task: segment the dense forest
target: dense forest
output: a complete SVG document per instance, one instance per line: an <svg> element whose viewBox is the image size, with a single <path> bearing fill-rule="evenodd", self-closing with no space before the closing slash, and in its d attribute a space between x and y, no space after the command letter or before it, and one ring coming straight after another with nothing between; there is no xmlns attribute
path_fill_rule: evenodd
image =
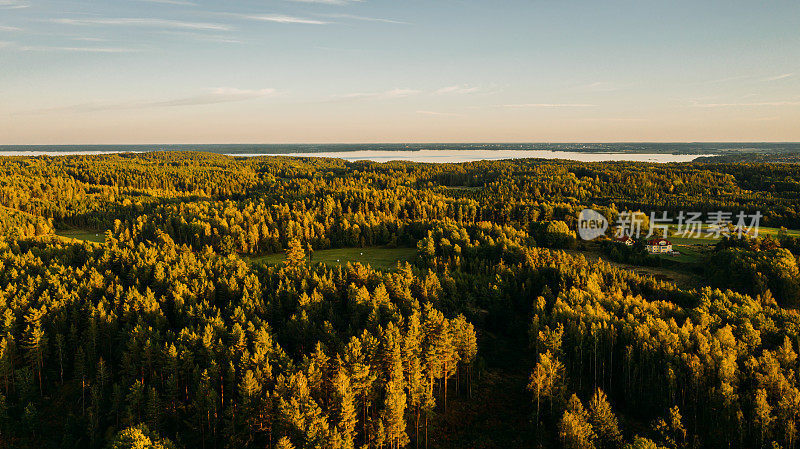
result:
<svg viewBox="0 0 800 449"><path fill-rule="evenodd" d="M785 229L800 229L800 165L774 163L587 163L530 159L446 164L348 162L334 159L271 157L244 158L192 152L130 154L0 159L0 448L335 448L560 447L571 449L795 448L800 437L800 273L800 240ZM697 286L685 287L613 261L622 259L636 266L674 264L607 240L595 249L575 237L577 214L589 206L613 221L621 211L761 211L762 225L782 229L773 236L718 241L694 264L678 267L695 277ZM314 253L334 248L415 248L415 257L384 270L363 262L319 263ZM281 263L263 263L260 256L282 253ZM76 229L97 239L63 237Z"/></svg>

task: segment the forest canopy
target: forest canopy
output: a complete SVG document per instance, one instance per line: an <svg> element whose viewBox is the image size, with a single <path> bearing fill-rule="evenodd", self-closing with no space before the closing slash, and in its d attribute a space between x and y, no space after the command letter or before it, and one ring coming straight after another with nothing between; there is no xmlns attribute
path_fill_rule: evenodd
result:
<svg viewBox="0 0 800 449"><path fill-rule="evenodd" d="M610 241L595 248L575 237L578 212L590 206L612 220L622 211L760 211L764 227L800 229L800 165L764 163L587 163L530 159L444 164L348 162L334 159L271 157L241 158L190 152L154 153L0 159L0 447L183 448L369 448L522 447L607 448L795 448L800 424L798 239L784 230L773 236L719 241L685 270L698 281L689 288L630 267L677 265ZM316 250L369 248L411 248L414 259L381 270L363 262L317 263ZM260 263L260 255L281 254L281 264Z"/></svg>

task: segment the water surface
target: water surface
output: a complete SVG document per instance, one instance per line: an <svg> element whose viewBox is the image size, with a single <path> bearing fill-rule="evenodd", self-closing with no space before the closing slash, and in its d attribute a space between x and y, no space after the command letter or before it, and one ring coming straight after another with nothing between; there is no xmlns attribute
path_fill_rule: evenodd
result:
<svg viewBox="0 0 800 449"><path fill-rule="evenodd" d="M528 158L562 159L585 162L626 161L661 163L680 162L689 162L699 156L695 154L642 153L598 152L557 151L545 150L430 150L402 151L360 150L356 151L303 153L299 152L284 154L269 153L259 154L237 154L241 156L281 156L338 158L352 161L367 160L377 162L385 162L397 160L430 163L457 163L484 160L498 160Z"/></svg>
<svg viewBox="0 0 800 449"><path fill-rule="evenodd" d="M530 149L454 149L386 150L360 150L350 151L306 151L284 152L224 152L220 154L243 157L276 156L303 157L338 158L350 161L368 160L381 163L396 160L429 163L456 163L486 160L499 160L528 158L561 159L586 162L625 161L660 163L681 162L689 162L701 155L694 154L582 151L542 150ZM26 157L113 154L126 152L131 153L142 153L155 150L112 150L86 149L54 150L39 149L33 150L19 149L17 150L0 150L0 156L22 156ZM714 154L703 154L710 157Z"/></svg>
<svg viewBox="0 0 800 449"><path fill-rule="evenodd" d="M440 163L453 163L471 161L528 158L564 159L589 162L612 161L633 161L663 163L692 161L695 157L717 155L736 155L744 153L773 154L800 154L800 143L694 142L654 143L550 143L411 143L407 144L387 143L357 144L142 144L120 145L0 145L0 156L45 156L88 155L118 153L138 153L156 151L196 151L239 156L277 155L335 157L351 161L364 160L383 162L394 160Z"/></svg>

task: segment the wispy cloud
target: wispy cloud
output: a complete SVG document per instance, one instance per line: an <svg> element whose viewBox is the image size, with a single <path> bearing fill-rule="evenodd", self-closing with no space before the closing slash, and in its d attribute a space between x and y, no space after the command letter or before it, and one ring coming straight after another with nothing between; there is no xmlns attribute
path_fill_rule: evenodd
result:
<svg viewBox="0 0 800 449"><path fill-rule="evenodd" d="M9 26L4 26L0 25L0 32L13 32L22 31L22 29L17 27Z"/></svg>
<svg viewBox="0 0 800 449"><path fill-rule="evenodd" d="M276 90L272 88L268 88L253 90L224 87L212 89L209 93L200 95L146 104L147 107L164 107L181 106L202 105L235 102L269 96L275 94Z"/></svg>
<svg viewBox="0 0 800 449"><path fill-rule="evenodd" d="M11 42L1 41L0 42L0 48L2 48L7 47L11 45Z"/></svg>
<svg viewBox="0 0 800 449"><path fill-rule="evenodd" d="M705 84L717 84L726 83L732 81L747 81L751 82L756 81L767 82L780 80L792 77L796 73L786 73L773 76L761 78L751 75L745 75L733 76L717 79L706 81Z"/></svg>
<svg viewBox="0 0 800 449"><path fill-rule="evenodd" d="M479 92L480 88L472 86L464 85L454 85L450 86L443 87L434 91L434 95L459 94L469 94Z"/></svg>
<svg viewBox="0 0 800 449"><path fill-rule="evenodd" d="M207 34L200 32L169 30L164 30L161 34L176 36L195 41L231 44L241 44L243 41L228 36Z"/></svg>
<svg viewBox="0 0 800 449"><path fill-rule="evenodd" d="M412 89L403 89L397 88L381 92L361 93L353 93L334 96L331 101L368 100L378 100L403 98L419 94L423 91Z"/></svg>
<svg viewBox="0 0 800 449"><path fill-rule="evenodd" d="M784 73L786 74L782 74L770 77L764 78L763 81L775 81L785 79L794 76L794 73Z"/></svg>
<svg viewBox="0 0 800 449"><path fill-rule="evenodd" d="M70 37L69 39L73 40L91 42L104 42L108 41L107 39L95 37Z"/></svg>
<svg viewBox="0 0 800 449"><path fill-rule="evenodd" d="M800 101L772 101L768 102L750 102L728 103L695 103L691 106L701 108L716 108L739 107L773 107L796 106L800 106Z"/></svg>
<svg viewBox="0 0 800 449"><path fill-rule="evenodd" d="M713 84L724 83L732 81L743 80L750 78L752 77L750 76L744 75L741 75L737 76L732 76L706 81L705 84Z"/></svg>
<svg viewBox="0 0 800 449"><path fill-rule="evenodd" d="M30 7L29 3L25 1L15 0L0 0L0 9L21 9Z"/></svg>
<svg viewBox="0 0 800 449"><path fill-rule="evenodd" d="M32 114L52 113L57 112L84 113L120 110L130 110L156 108L183 107L217 104L244 101L274 95L277 90L270 88L251 90L225 87L212 89L209 92L193 96L157 101L143 101L121 102L116 103L102 102L87 103L53 108L42 109L30 112Z"/></svg>
<svg viewBox="0 0 800 449"><path fill-rule="evenodd" d="M409 24L409 22L393 19L389 19L349 14L327 14L323 17L327 17L335 19L346 19L362 21L373 22L377 22L395 24Z"/></svg>
<svg viewBox="0 0 800 449"><path fill-rule="evenodd" d="M60 19L53 19L51 22L60 24L85 26L92 25L134 26L200 30L213 31L227 31L232 30L230 26L216 23L190 22L164 19L146 18L97 18L75 19L62 18Z"/></svg>
<svg viewBox="0 0 800 449"><path fill-rule="evenodd" d="M459 117L464 116L461 114L445 112L441 112L424 110L417 110L416 112L417 114L433 116L450 117Z"/></svg>
<svg viewBox="0 0 800 449"><path fill-rule="evenodd" d="M619 87L612 83L603 81L598 81L587 84L581 85L575 87L574 90L590 92L610 92L619 90Z"/></svg>
<svg viewBox="0 0 800 449"><path fill-rule="evenodd" d="M259 14L249 15L245 14L236 16L250 20L289 24L325 25L331 22L319 20L279 14Z"/></svg>
<svg viewBox="0 0 800 449"><path fill-rule="evenodd" d="M95 47L73 46L21 46L17 48L19 51L30 52L67 52L90 53L132 53L141 51L142 50L120 47Z"/></svg>
<svg viewBox="0 0 800 449"><path fill-rule="evenodd" d="M520 104L507 104L501 105L501 107L508 108L587 108L596 107L597 105L593 104L571 103L524 103Z"/></svg>

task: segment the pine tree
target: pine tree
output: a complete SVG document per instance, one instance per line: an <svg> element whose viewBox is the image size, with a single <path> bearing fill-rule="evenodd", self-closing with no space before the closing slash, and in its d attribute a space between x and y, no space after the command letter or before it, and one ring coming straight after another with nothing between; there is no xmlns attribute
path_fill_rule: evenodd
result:
<svg viewBox="0 0 800 449"><path fill-rule="evenodd" d="M126 428L119 432L109 444L109 449L174 449L175 447L171 441L165 438L161 438L156 432L151 431L144 423L136 426Z"/></svg>
<svg viewBox="0 0 800 449"><path fill-rule="evenodd" d="M623 443L622 435L619 429L617 419L614 415L610 405L604 392L598 388L593 395L588 405L590 421L594 430L598 437L599 446L604 449L613 449L620 448Z"/></svg>
<svg viewBox="0 0 800 449"><path fill-rule="evenodd" d="M323 399L326 404L328 401L328 393L326 390L326 380L329 369L328 365L330 358L325 353L321 342L317 342L314 351L308 359L307 364L307 375L309 386L314 394Z"/></svg>
<svg viewBox="0 0 800 449"><path fill-rule="evenodd" d="M442 393L444 409L447 410L447 380L455 371L459 358L453 339L453 334L450 323L439 311L433 308L432 304L426 303L424 309L425 325L425 336L428 346L426 353L426 360L430 383L429 389L432 395L434 378L442 379L443 383Z"/></svg>
<svg viewBox="0 0 800 449"><path fill-rule="evenodd" d="M297 373L290 375L288 379L280 379L278 389L278 408L284 424L304 442L300 446L307 447L315 447L322 446L324 441L331 436L329 425L321 409L312 397L306 377L301 371Z"/></svg>
<svg viewBox="0 0 800 449"><path fill-rule="evenodd" d="M9 380L13 379L14 375L13 362L13 340L4 337L0 339L0 375L3 379L3 384L5 393L8 394L9 390Z"/></svg>
<svg viewBox="0 0 800 449"><path fill-rule="evenodd" d="M564 413L559 424L559 434L562 444L565 449L594 449L596 436L594 431L589 421L589 416L578 397L574 393L568 402L567 409Z"/></svg>
<svg viewBox="0 0 800 449"><path fill-rule="evenodd" d="M199 377L198 388L194 398L194 408L198 425L201 431L201 438L203 445L205 445L206 437L205 438L206 428L213 432L213 419L216 414L217 394L213 388L211 383L211 379L208 370L203 370Z"/></svg>
<svg viewBox="0 0 800 449"><path fill-rule="evenodd" d="M345 350L344 362L347 369L352 387L361 405L362 412L360 418L362 424L364 441L368 439L367 412L370 405L370 399L373 382L376 380L376 376L371 372L370 367L362 351L362 343L357 337L353 337Z"/></svg>
<svg viewBox="0 0 800 449"><path fill-rule="evenodd" d="M539 355L539 359L537 364L533 369L527 389L535 394L536 402L536 421L538 426L541 407L541 400L546 399L550 404L551 414L553 409L554 404L560 401L564 386L565 380L565 367L560 361L549 352Z"/></svg>
<svg viewBox="0 0 800 449"><path fill-rule="evenodd" d="M420 327L420 315L418 310L415 310L409 318L403 342L403 357L405 364L404 368L408 393L408 406L414 409L414 420L415 442L417 449L419 446L419 424L422 408L425 402L425 397L427 390L421 357L422 335Z"/></svg>
<svg viewBox="0 0 800 449"><path fill-rule="evenodd" d="M126 401L128 405L128 422L133 423L137 423L142 421L141 416L141 409L145 399L144 386L138 379L129 389L129 391L126 397Z"/></svg>
<svg viewBox="0 0 800 449"><path fill-rule="evenodd" d="M765 389L759 389L755 391L754 406L754 417L753 421L760 434L760 443L762 447L765 442L770 436L775 418L772 414L772 408L768 401L767 393Z"/></svg>
<svg viewBox="0 0 800 449"><path fill-rule="evenodd" d="M24 343L27 359L32 368L37 373L40 395L43 394L42 375L44 360L44 355L47 343L47 338L42 327L41 320L45 312L44 308L40 310L36 309L32 309L26 317L27 326Z"/></svg>
<svg viewBox="0 0 800 449"><path fill-rule="evenodd" d="M285 265L292 267L297 267L305 265L306 260L305 259L306 257L305 252L301 243L299 239L293 239L288 242L288 246L286 250L286 256Z"/></svg>
<svg viewBox="0 0 800 449"><path fill-rule="evenodd" d="M276 449L295 449L295 447L292 443L290 439L287 437L283 437L277 442L276 447Z"/></svg>
<svg viewBox="0 0 800 449"><path fill-rule="evenodd" d="M337 426L343 441L343 449L352 449L354 446L354 440L357 423L357 413L355 401L355 395L350 383L350 379L341 359L338 359L336 371L332 380L333 396L333 408L335 411L338 419Z"/></svg>
<svg viewBox="0 0 800 449"><path fill-rule="evenodd" d="M262 389L252 370L247 370L242 377L238 386L240 401L240 409L238 415L244 423L247 431L247 435L243 445L249 445L254 437L254 431L257 430L259 423L258 417L259 405L259 394Z"/></svg>
<svg viewBox="0 0 800 449"><path fill-rule="evenodd" d="M463 366L466 373L466 377L471 397L471 367L478 350L476 334L473 325L467 321L463 315L460 315L452 321L452 326L454 337L454 341L460 362L458 366ZM456 380L457 392L459 388L459 373L457 373Z"/></svg>
<svg viewBox="0 0 800 449"><path fill-rule="evenodd" d="M403 384L404 377L403 372L401 344L402 338L398 328L393 323L389 324L384 332L385 362L387 374L385 393L383 417L382 421L385 427L386 434L391 448L398 449L408 443L405 418L406 396Z"/></svg>
<svg viewBox="0 0 800 449"><path fill-rule="evenodd" d="M656 431L661 434L662 439L672 448L683 448L686 440L687 432L683 425L679 408L677 406L673 406L669 411L669 415L666 420L662 418L656 421L655 426L654 425Z"/></svg>
<svg viewBox="0 0 800 449"><path fill-rule="evenodd" d="M158 393L154 387L151 387L148 392L147 405L147 423L149 428L156 432L160 432L161 428L161 416L162 412L161 407L161 402Z"/></svg>
<svg viewBox="0 0 800 449"><path fill-rule="evenodd" d="M639 436L635 436L632 443L626 445L624 449L667 449L658 445L651 440Z"/></svg>

